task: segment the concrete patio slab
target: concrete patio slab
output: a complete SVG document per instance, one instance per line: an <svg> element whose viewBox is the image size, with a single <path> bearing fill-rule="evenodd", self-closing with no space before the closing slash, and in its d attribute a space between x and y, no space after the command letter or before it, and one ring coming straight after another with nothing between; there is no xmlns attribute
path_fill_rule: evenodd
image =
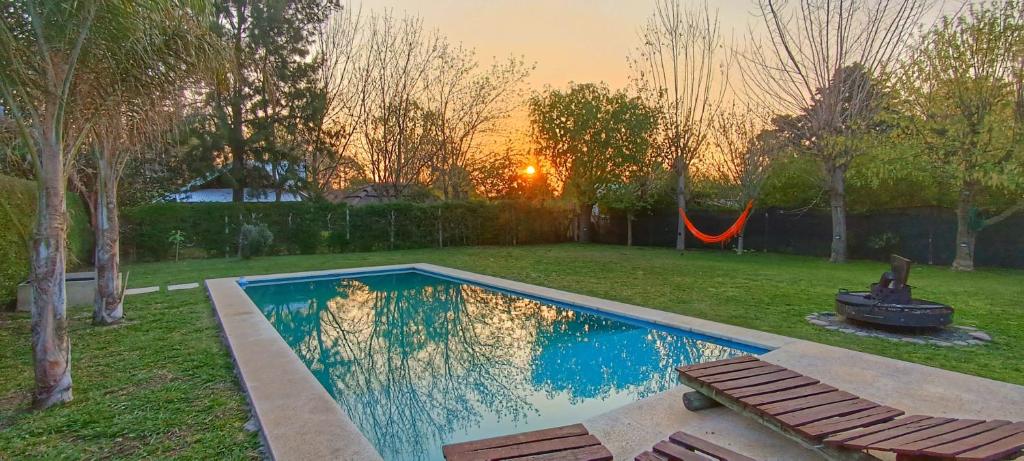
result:
<svg viewBox="0 0 1024 461"><path fill-rule="evenodd" d="M157 292L160 290L160 286L150 286L152 287L133 288L125 290L125 295L134 295L150 293Z"/></svg>
<svg viewBox="0 0 1024 461"><path fill-rule="evenodd" d="M200 284L192 282L194 283L176 284L167 286L168 291L172 291L192 289L198 288Z"/></svg>
<svg viewBox="0 0 1024 461"><path fill-rule="evenodd" d="M1017 421L1024 421L1024 386L997 381L936 368L806 341L800 341L761 355L763 360L787 367L867 399L903 410L910 414L925 414L938 417L953 417L977 419L1005 419Z"/></svg>
<svg viewBox="0 0 1024 461"><path fill-rule="evenodd" d="M249 281L299 277L338 276L400 270L418 270L520 293L542 299L695 332L769 349L761 359L782 365L868 399L913 413L959 417L1024 420L1024 387L710 321L429 264L410 264L366 268L307 272L249 277ZM273 459L380 459L379 455L293 352L239 286L237 278L207 280L206 285ZM620 459L630 459L676 431L683 430L744 454L767 461L820 459L818 455L753 421L722 407L692 413L683 408L681 397L690 389L680 386L584 421L587 427Z"/></svg>

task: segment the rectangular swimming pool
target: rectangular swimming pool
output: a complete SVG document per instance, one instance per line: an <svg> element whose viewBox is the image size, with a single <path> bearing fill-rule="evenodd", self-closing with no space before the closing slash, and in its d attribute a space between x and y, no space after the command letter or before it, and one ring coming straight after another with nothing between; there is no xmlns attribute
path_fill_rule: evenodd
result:
<svg viewBox="0 0 1024 461"><path fill-rule="evenodd" d="M528 296L417 270L394 271L241 282L245 292L386 461L441 460L443 444L575 423L678 385L673 367L765 351L755 347Z"/></svg>

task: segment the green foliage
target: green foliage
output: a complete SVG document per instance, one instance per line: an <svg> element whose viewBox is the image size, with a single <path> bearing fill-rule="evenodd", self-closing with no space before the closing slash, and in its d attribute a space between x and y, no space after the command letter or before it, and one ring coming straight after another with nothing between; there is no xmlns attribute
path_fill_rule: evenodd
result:
<svg viewBox="0 0 1024 461"><path fill-rule="evenodd" d="M274 237L267 254L308 254L326 252L370 251L445 246L550 243L565 241L569 217L565 209L557 206L513 201L488 202L467 201L463 202L418 203L400 202L352 207L324 202L282 203L211 203L191 204L169 203L147 205L127 211L122 217L122 253L132 259L159 260L173 258L173 248L166 245L167 234L176 229L187 229L192 243L201 255L208 257L229 257L238 254L239 235L244 224L264 223Z"/></svg>
<svg viewBox="0 0 1024 461"><path fill-rule="evenodd" d="M168 238L168 243L174 246L174 259L176 262L179 258L181 246L185 243L185 235L183 231L179 230L172 230Z"/></svg>
<svg viewBox="0 0 1024 461"><path fill-rule="evenodd" d="M601 188L617 183L633 182L639 184L643 178L648 178L655 162L651 150L651 136L658 119L657 111L643 103L639 98L630 97L623 92L612 92L607 86L594 84L573 84L568 91L551 90L532 99L530 103L531 120L542 155L552 167L571 197L581 204L593 204L597 199Z"/></svg>
<svg viewBox="0 0 1024 461"><path fill-rule="evenodd" d="M4 261L0 266L0 308L9 304L15 300L16 286L27 278L29 271L29 242L32 232L36 203L36 188L33 182L0 175L0 216L0 261ZM91 260L92 236L88 215L83 204L76 196L69 195L67 204L70 221L68 229L68 266L73 267L87 263Z"/></svg>
<svg viewBox="0 0 1024 461"><path fill-rule="evenodd" d="M240 254L243 259L249 259L255 256L261 256L267 254L270 249L273 242L273 234L265 223L258 223L256 224L243 224L240 230L239 242L240 248Z"/></svg>
<svg viewBox="0 0 1024 461"><path fill-rule="evenodd" d="M969 202L990 199L998 202L1001 195L1021 196L1024 191L1024 63L1024 17L1021 13L1023 4L1016 0L998 0L970 5L966 14L945 18L923 38L918 51L902 80L906 118L905 125L917 173L935 178Z"/></svg>
<svg viewBox="0 0 1024 461"><path fill-rule="evenodd" d="M796 208L816 204L827 203L827 197L823 192L820 166L813 158L806 156L786 155L780 157L771 167L762 189L762 196L758 206L788 208Z"/></svg>

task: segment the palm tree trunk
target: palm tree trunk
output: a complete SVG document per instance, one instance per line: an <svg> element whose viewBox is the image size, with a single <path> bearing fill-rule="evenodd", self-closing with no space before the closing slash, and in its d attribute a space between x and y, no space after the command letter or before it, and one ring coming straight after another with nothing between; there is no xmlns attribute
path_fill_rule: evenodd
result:
<svg viewBox="0 0 1024 461"><path fill-rule="evenodd" d="M119 266L119 219L117 205L117 178L106 152L100 154L97 183L97 205L95 231L95 259L97 283L97 290L94 306L93 323L97 325L109 325L119 323L123 316L123 304Z"/></svg>
<svg viewBox="0 0 1024 461"><path fill-rule="evenodd" d="M70 360L70 343L67 331L65 276L66 249L65 244L66 223L65 180L63 160L55 132L44 132L39 154L40 169L37 179L39 183L38 205L32 242L31 283L33 300L32 305L32 344L35 378L34 408L41 409L72 400L72 386ZM48 120L43 125L50 128L56 125Z"/></svg>

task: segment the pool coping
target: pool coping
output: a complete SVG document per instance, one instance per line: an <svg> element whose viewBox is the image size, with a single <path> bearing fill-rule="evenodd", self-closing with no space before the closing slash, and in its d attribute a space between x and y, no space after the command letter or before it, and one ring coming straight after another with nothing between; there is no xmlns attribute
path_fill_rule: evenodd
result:
<svg viewBox="0 0 1024 461"><path fill-rule="evenodd" d="M414 270L456 279L594 311L752 346L770 351L801 340L663 311L425 263L418 263L226 278L208 279L205 283L215 314L221 325L225 341L234 359L240 381L248 397L270 457L275 460L328 459L382 460L378 452L313 375L243 290L238 281L258 282L276 279L380 273Z"/></svg>

